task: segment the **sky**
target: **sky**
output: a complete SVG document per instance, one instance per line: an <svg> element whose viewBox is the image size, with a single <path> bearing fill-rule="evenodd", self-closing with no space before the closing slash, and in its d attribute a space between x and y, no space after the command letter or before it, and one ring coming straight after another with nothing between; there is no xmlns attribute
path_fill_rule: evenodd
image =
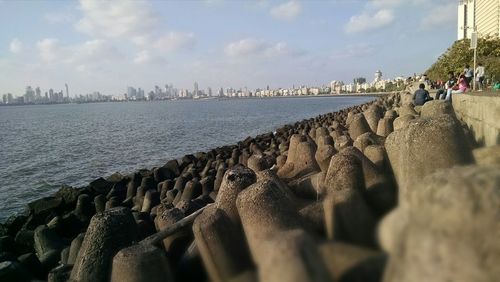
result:
<svg viewBox="0 0 500 282"><path fill-rule="evenodd" d="M102 1L85 0L75 1L28 1L0 0L0 94L9 93L22 96L27 85L40 87L44 92L51 88L57 91L64 89L64 84L68 83L71 96L99 91L104 94L113 95L125 93L127 86L140 87L148 91L159 85L172 84L178 88L193 89L194 81L198 82L200 89L227 87L240 88L289 87L301 85L312 86L328 85L331 80L340 80L349 83L356 77L366 77L370 82L379 68L385 78L423 73L456 39L457 11L458 0L300 0L284 1L259 0L235 1L226 0Z"/></svg>

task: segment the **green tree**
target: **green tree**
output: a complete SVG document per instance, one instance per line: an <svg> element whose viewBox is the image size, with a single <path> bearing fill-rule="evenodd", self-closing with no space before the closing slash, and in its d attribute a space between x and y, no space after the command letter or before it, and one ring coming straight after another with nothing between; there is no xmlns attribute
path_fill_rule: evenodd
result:
<svg viewBox="0 0 500 282"><path fill-rule="evenodd" d="M456 73L461 73L465 65L469 65L473 68L473 51L470 47L470 40L467 39L457 41L443 54L437 60L426 72L426 73L431 80L446 80L448 72L452 71ZM500 39L494 37L478 38L477 61L482 63L486 70L486 77L494 81L500 81Z"/></svg>

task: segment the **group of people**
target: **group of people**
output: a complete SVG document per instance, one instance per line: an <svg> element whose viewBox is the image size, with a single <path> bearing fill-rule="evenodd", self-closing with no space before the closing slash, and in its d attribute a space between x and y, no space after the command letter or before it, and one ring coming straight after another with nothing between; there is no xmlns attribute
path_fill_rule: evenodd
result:
<svg viewBox="0 0 500 282"><path fill-rule="evenodd" d="M483 91L485 76L485 68L480 62L475 70L471 69L469 65L466 65L462 73L459 74L457 79L453 71L448 73L448 80L444 83L444 87L437 91L435 99L441 99L451 101L453 94L457 94L467 92L465 91L470 91L473 79L475 79L478 87L478 91ZM413 98L415 105L423 105L424 103L433 99L425 88L425 84L419 84L419 89L414 93Z"/></svg>

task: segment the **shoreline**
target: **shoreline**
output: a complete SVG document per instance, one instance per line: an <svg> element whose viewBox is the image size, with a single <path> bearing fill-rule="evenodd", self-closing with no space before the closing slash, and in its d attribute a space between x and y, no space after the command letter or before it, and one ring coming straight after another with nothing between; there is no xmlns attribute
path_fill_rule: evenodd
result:
<svg viewBox="0 0 500 282"><path fill-rule="evenodd" d="M145 102L150 103L161 102L190 101L209 101L216 100L221 101L226 100L230 100L263 99L286 98L319 98L324 97L324 98L347 97L378 97L393 94L397 92L377 92L375 93L361 93L357 94L353 93L345 94L333 94L311 95L282 96L260 97L209 97L197 99L175 99L155 100L151 101L145 100L139 100L121 101L117 100L113 101L105 101L83 102L78 103L78 102L51 103L31 104L0 104L0 107L6 107L29 106L40 106L63 105L73 105L90 104L113 103L129 103Z"/></svg>
<svg viewBox="0 0 500 282"><path fill-rule="evenodd" d="M279 272L279 279L322 277L339 277L353 271L362 277L381 279L383 273L399 272L404 276L404 266L419 269L420 265L410 264L397 267L406 257L398 257L399 251L377 243L374 235L380 223L382 243L389 237L410 252L419 250L394 231L401 222L387 224L385 219L415 211L422 219L412 223L426 222L432 226L435 215L427 213L427 201L420 202L410 201L409 193L416 193L420 198L433 197L432 189L453 189L454 193L466 193L461 180L451 186L433 185L465 176L460 165L468 165L467 170L473 171L467 182L485 186L486 191L491 191L493 183L484 183L484 172L500 177L500 170L474 164L483 160L474 159L465 130L456 119L450 104L444 101L431 101L423 107L410 105L411 93L402 92L382 95L372 101L282 126L273 131L247 138L236 143L186 155L178 159L172 159L162 166L139 170L127 175L118 173L91 181L86 187L76 188L64 186L55 194L29 203L26 213L8 219L0 228L2 240L12 242L8 250L0 243L0 251L12 252L14 259L7 260L11 276L22 282L27 276L54 281L69 279L80 281L119 281L131 277L176 277L178 281L227 280L243 275L248 282L256 279L273 280ZM338 270L338 261L348 258L354 263ZM421 157L420 144L434 144ZM316 269L304 268L308 261L318 262ZM423 167L430 178L424 178L424 189L416 188L425 176ZM367 267L356 269L354 265L365 262ZM438 161L429 163L424 160L430 156ZM443 213L456 213L452 206L450 211L443 209ZM456 275L445 271L443 278ZM388 261L387 254L398 259ZM454 260L453 256L446 256L445 261ZM28 262L38 261L41 267ZM147 258L150 264L140 263ZM448 228L443 224L434 228ZM456 204L461 210L465 204ZM436 142L445 138L447 142Z"/></svg>

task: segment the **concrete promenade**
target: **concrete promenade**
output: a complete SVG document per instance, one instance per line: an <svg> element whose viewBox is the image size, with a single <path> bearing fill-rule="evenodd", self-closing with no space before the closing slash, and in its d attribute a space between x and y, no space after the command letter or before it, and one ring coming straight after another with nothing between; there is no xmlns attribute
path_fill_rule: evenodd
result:
<svg viewBox="0 0 500 282"><path fill-rule="evenodd" d="M149 170L140 170L128 175L116 174L95 180L84 187L76 188L63 186L55 195L29 203L25 214L11 217L0 228L0 281L111 281L116 282L161 281L231 281L235 282L372 281L396 282L439 281L497 281L500 276L500 155L499 134L500 96L494 93L455 94L452 102L431 101L422 106L412 105L413 86L406 91L382 95L371 102L280 127L276 131L245 139L235 144L185 156Z"/></svg>

